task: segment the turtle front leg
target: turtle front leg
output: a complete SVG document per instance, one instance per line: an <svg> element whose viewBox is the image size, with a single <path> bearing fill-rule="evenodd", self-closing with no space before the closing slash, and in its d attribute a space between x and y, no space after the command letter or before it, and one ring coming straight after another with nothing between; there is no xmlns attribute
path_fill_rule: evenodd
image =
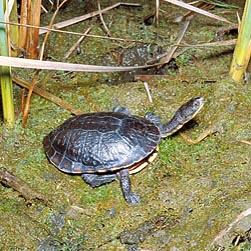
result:
<svg viewBox="0 0 251 251"><path fill-rule="evenodd" d="M135 193L131 191L131 183L129 175L129 170L127 169L123 169L117 174L119 181L120 179L120 184L123 195L126 201L131 205L135 205L139 203L140 201L140 196L139 196Z"/></svg>

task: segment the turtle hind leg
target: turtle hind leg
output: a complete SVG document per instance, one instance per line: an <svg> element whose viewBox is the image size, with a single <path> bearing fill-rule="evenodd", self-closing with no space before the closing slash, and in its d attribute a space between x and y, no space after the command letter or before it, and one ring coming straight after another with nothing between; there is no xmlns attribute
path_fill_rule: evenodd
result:
<svg viewBox="0 0 251 251"><path fill-rule="evenodd" d="M131 191L131 183L129 175L129 170L125 169L123 169L117 174L120 181L120 184L123 195L126 201L131 205L135 205L139 203L140 201L140 197L135 193Z"/></svg>
<svg viewBox="0 0 251 251"><path fill-rule="evenodd" d="M82 174L81 176L84 181L93 187L97 187L107 183L109 183L115 180L116 180L116 174L107 174L103 175L97 174Z"/></svg>

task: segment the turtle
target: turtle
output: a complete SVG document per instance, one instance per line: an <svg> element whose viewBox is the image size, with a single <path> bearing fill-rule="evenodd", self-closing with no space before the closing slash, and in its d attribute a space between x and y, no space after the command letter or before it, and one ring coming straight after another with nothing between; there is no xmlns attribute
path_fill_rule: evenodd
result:
<svg viewBox="0 0 251 251"><path fill-rule="evenodd" d="M173 134L179 130L182 126L193 118L200 111L204 104L204 97L194 97L180 107L175 113L171 120L165 123L162 122L159 116L149 112L143 117L131 115L129 109L125 107L117 107L111 112L103 112L89 113L73 116L51 132L44 138L43 143L44 149L49 161L61 171L70 174L79 174L85 182L94 187L109 183L117 179L119 179L122 192L125 199L130 205L137 205L140 201L140 196L131 190L131 186L130 175L138 172L141 170L156 158L159 144L161 139Z"/></svg>

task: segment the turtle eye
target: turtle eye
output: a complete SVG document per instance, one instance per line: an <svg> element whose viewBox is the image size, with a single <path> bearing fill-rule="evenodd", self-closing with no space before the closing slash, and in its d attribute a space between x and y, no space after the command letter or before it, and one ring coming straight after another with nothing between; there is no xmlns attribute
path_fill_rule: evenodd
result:
<svg viewBox="0 0 251 251"><path fill-rule="evenodd" d="M193 104L197 107L201 106L200 105L200 102L198 100Z"/></svg>
<svg viewBox="0 0 251 251"><path fill-rule="evenodd" d="M204 105L204 98L202 97L199 97L192 99L193 103L193 106L195 110L199 109L200 108Z"/></svg>

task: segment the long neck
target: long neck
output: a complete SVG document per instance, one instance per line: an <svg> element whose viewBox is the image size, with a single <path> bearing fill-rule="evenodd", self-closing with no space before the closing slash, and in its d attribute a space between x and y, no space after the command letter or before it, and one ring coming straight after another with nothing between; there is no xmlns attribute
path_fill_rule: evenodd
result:
<svg viewBox="0 0 251 251"><path fill-rule="evenodd" d="M162 137L166 137L174 133L179 130L182 126L192 119L200 110L203 107L204 103L204 98L202 97L197 97L190 99L187 103L183 104L176 112L173 117L170 121L160 126L161 135Z"/></svg>
<svg viewBox="0 0 251 251"><path fill-rule="evenodd" d="M180 115L180 114L176 112L172 119L166 123L162 125L161 131L162 137L166 137L178 131L187 121L184 121Z"/></svg>

